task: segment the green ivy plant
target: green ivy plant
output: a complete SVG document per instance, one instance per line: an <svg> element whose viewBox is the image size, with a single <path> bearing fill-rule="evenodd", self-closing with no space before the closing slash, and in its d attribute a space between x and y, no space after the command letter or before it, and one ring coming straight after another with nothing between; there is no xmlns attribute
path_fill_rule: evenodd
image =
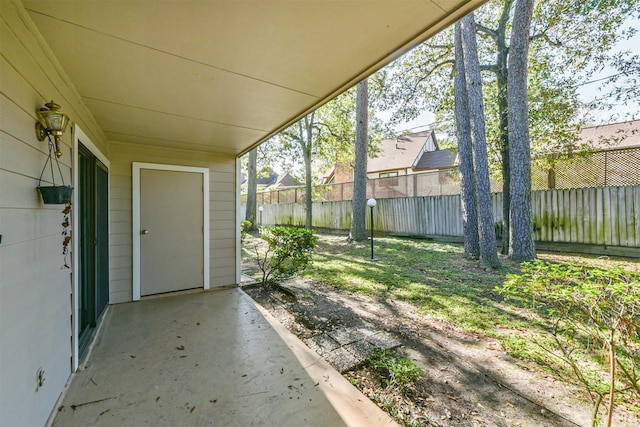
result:
<svg viewBox="0 0 640 427"><path fill-rule="evenodd" d="M70 227L71 223L72 203L71 201L68 201L65 206L64 210L62 211L63 215L62 230L63 242L62 247L63 247L62 251L64 262L63 268L70 269L68 258L70 254L69 247L72 238L71 233Z"/></svg>

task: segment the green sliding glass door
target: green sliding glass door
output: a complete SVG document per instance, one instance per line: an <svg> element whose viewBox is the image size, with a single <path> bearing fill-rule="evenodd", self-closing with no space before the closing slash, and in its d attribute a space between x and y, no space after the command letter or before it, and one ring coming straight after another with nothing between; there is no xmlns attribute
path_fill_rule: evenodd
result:
<svg viewBox="0 0 640 427"><path fill-rule="evenodd" d="M77 317L79 328L79 347L80 357L83 357L92 338L99 319L107 305L109 297L108 214L108 169L92 153L79 143L78 162L78 195L79 223L76 227L79 240L79 252L77 273L79 277Z"/></svg>

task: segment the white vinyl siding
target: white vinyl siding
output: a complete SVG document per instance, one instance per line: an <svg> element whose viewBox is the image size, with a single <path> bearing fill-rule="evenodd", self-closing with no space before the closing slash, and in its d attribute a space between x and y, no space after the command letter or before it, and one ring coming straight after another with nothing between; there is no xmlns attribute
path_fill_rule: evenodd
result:
<svg viewBox="0 0 640 427"><path fill-rule="evenodd" d="M47 141L37 141L34 129L37 109L53 99L71 119L89 131L94 141L104 148L106 141L66 77L20 4L3 1L0 5L0 75L2 79L0 98L0 233L2 237L0 251L0 426L45 425L71 373L72 335L71 270L63 268L62 241L62 205L43 205L36 189L39 177L47 155ZM71 184L73 125L71 123L62 139L61 168L67 184ZM44 385L36 391L36 371L44 370ZM50 181L50 172L45 172L44 179Z"/></svg>

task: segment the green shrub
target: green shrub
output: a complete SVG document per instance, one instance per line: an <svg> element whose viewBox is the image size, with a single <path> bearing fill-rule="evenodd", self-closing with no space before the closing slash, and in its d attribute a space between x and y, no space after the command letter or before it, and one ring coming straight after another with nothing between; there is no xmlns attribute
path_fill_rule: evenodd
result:
<svg viewBox="0 0 640 427"><path fill-rule="evenodd" d="M243 220L241 223L241 230L245 232L246 233L250 232L253 228L253 223L249 220Z"/></svg>
<svg viewBox="0 0 640 427"><path fill-rule="evenodd" d="M534 305L551 320L550 343L535 342L540 348L550 356L549 366L560 365L556 372L562 376L568 372L564 379L580 386L592 400L594 407L592 425L596 424L598 409L603 400L608 399L608 416L607 425L611 425L612 415L616 398L626 397L631 401L640 399L640 275L626 271L620 267L606 269L594 268L581 264L555 264L538 260L522 263L522 274L508 275L505 284L497 290L503 294ZM600 371L606 371L606 375L594 373L593 363L600 364Z"/></svg>
<svg viewBox="0 0 640 427"><path fill-rule="evenodd" d="M277 226L273 227L261 227L261 239L266 242L266 249L261 252L258 246L256 246L257 263L262 273L262 284L265 285L283 278L288 277L303 271L312 260L312 256L317 240L317 236L310 230L302 228L297 228Z"/></svg>
<svg viewBox="0 0 640 427"><path fill-rule="evenodd" d="M390 349L383 350L383 349L376 348L371 351L371 355L368 359L369 364L382 378L387 388L395 388L402 393L406 392L414 383L424 376L424 371L411 360L397 355Z"/></svg>
<svg viewBox="0 0 640 427"><path fill-rule="evenodd" d="M247 220L243 220L242 222L241 220L241 242L244 242L245 239L247 234L253 229L253 224L251 221Z"/></svg>

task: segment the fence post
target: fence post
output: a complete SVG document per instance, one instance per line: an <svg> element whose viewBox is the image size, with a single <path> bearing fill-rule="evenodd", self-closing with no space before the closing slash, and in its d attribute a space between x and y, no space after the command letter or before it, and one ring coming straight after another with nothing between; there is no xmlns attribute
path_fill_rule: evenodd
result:
<svg viewBox="0 0 640 427"><path fill-rule="evenodd" d="M417 188L418 174L413 174L413 197L417 197Z"/></svg>
<svg viewBox="0 0 640 427"><path fill-rule="evenodd" d="M409 186L408 182L410 178L410 175L406 174L405 177L404 182L405 180L405 186L404 197L409 197Z"/></svg>

